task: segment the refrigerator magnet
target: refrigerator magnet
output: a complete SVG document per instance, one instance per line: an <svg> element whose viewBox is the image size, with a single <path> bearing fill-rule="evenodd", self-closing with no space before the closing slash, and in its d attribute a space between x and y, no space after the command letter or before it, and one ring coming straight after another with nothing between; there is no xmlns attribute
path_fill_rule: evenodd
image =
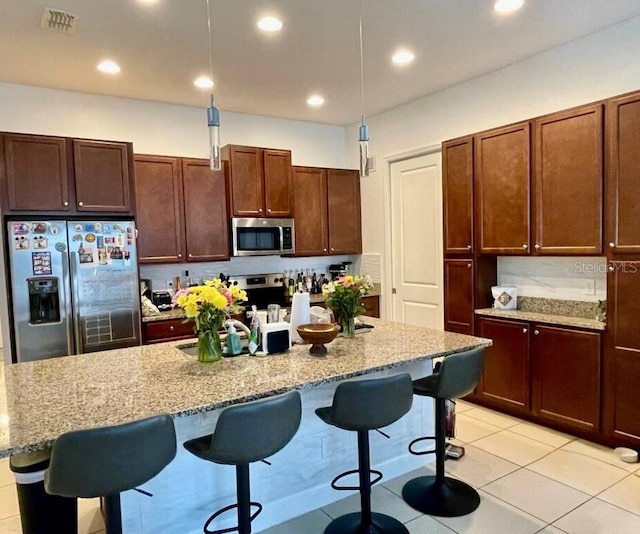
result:
<svg viewBox="0 0 640 534"><path fill-rule="evenodd" d="M99 233L102 232L102 224L100 223L95 223L95 232Z"/></svg>
<svg viewBox="0 0 640 534"><path fill-rule="evenodd" d="M17 250L26 250L30 248L29 238L21 235L14 238L14 248Z"/></svg>
<svg viewBox="0 0 640 534"><path fill-rule="evenodd" d="M96 239L96 238L95 234L91 233L87 233L89 234L86 234L85 239L88 243L93 243Z"/></svg>
<svg viewBox="0 0 640 534"><path fill-rule="evenodd" d="M84 225L84 231L87 232L95 232L95 226L93 223L89 223Z"/></svg>
<svg viewBox="0 0 640 534"><path fill-rule="evenodd" d="M50 223L50 231L52 235L58 235L59 233L59 227L57 223Z"/></svg>
<svg viewBox="0 0 640 534"><path fill-rule="evenodd" d="M13 223L12 226L13 231L13 235L26 235L30 232L30 227L28 223Z"/></svg>
<svg viewBox="0 0 640 534"><path fill-rule="evenodd" d="M51 256L51 252L32 252L32 267L34 276L41 275L52 275Z"/></svg>
<svg viewBox="0 0 640 534"><path fill-rule="evenodd" d="M42 234L46 233L47 229L46 223L42 222L38 222L36 223L32 223L32 230L34 234Z"/></svg>
<svg viewBox="0 0 640 534"><path fill-rule="evenodd" d="M110 234L112 231L112 226L113 225L104 223L103 225L102 223L102 233L106 234ZM96 231L98 231L97 229Z"/></svg>
<svg viewBox="0 0 640 534"><path fill-rule="evenodd" d="M129 266L130 264L130 251L126 250L124 250L123 253L123 262L125 266Z"/></svg>
<svg viewBox="0 0 640 534"><path fill-rule="evenodd" d="M44 249L48 248L48 240L45 236L39 235L33 237L33 248L36 249Z"/></svg>
<svg viewBox="0 0 640 534"><path fill-rule="evenodd" d="M83 228L81 224L77 224L74 226L74 230L77 232L82 232Z"/></svg>

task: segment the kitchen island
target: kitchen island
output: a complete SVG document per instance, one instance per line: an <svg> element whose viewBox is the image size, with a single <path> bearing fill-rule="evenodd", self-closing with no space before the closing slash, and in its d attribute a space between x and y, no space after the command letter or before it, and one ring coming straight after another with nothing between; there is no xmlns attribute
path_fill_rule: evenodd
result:
<svg viewBox="0 0 640 534"><path fill-rule="evenodd" d="M338 381L362 375L376 376L406 371L416 378L430 374L432 358L491 344L489 340L367 318L374 328L351 339L338 338L328 345L329 355L320 358L309 355L307 345L294 346L288 353L263 357L241 356L206 365L178 349L185 341L145 346L12 365L4 367L4 383L0 385L0 456L48 446L63 432L75 429L114 424L165 412L174 415L179 444L190 438L212 432L221 407L299 388L303 398L303 418L300 430L288 446L272 458L273 466L256 463L252 468L252 490L254 497L267 505L255 524L256 531L346 496L329 488L329 481L341 470L353 468L356 462L355 434L337 430L321 423L313 413L316 407L328 404ZM135 492L123 493L123 518L126 532L200 533L205 519L217 508L235 500L234 468L200 461L179 447L178 456L162 473L143 487L155 495L152 499ZM418 435L434 432L430 401L417 399L409 415L387 428L392 440L372 434L372 461L391 478L425 463L429 459L411 456L405 451L409 440Z"/></svg>

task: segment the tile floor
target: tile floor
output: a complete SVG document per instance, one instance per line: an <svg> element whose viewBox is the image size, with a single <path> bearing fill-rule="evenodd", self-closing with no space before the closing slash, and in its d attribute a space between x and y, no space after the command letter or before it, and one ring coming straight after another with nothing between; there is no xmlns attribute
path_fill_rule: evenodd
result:
<svg viewBox="0 0 640 534"><path fill-rule="evenodd" d="M626 464L617 459L610 449L460 401L457 407L457 442L466 446L466 456L458 461L447 461L446 468L448 473L475 486L481 494L481 505L473 514L457 518L439 518L423 515L406 505L400 497L403 484L415 476L433 471L430 465L401 477L375 485L372 497L373 509L393 516L405 523L411 534L563 534L635 534L640 532L640 464ZM333 518L358 509L358 495L352 495L336 503L266 530L263 534L320 534ZM21 532L15 486L6 460L0 460L0 534L17 534ZM80 500L80 534L104 533L97 500Z"/></svg>

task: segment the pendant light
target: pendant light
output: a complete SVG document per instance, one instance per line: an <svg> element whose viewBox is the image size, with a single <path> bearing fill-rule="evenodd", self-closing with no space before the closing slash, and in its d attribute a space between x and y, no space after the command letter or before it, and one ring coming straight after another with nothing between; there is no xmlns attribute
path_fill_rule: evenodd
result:
<svg viewBox="0 0 640 534"><path fill-rule="evenodd" d="M364 73L363 50L362 12L362 0L360 0L359 7L359 34L360 56L361 92L361 105L362 111L361 124L359 128L359 167L360 177L369 176L369 170L368 159L369 155L368 148L369 136L368 127L366 123L364 112L365 103L364 92Z"/></svg>
<svg viewBox="0 0 640 534"><path fill-rule="evenodd" d="M210 97L210 105L207 109L207 119L209 131L209 139L210 155L209 157L211 170L221 170L222 166L220 148L220 125L219 110L215 103L214 95L212 90ZM207 0L208 39L209 57L209 63L210 77L213 82L212 53L211 21L210 0Z"/></svg>

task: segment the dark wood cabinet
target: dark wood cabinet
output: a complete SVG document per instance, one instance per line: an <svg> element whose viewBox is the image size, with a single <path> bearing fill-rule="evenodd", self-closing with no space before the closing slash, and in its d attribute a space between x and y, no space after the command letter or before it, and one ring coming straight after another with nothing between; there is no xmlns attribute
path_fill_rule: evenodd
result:
<svg viewBox="0 0 640 534"><path fill-rule="evenodd" d="M142 340L143 344L151 344L192 338L196 337L194 330L194 324L190 322L185 323L183 319L169 319L167 320L150 321L142 323Z"/></svg>
<svg viewBox="0 0 640 534"><path fill-rule="evenodd" d="M290 217L292 212L291 201L291 152L287 150L268 149L235 145L228 145L222 148L222 159L227 161L228 167L229 201L229 213L235 217Z"/></svg>
<svg viewBox="0 0 640 534"><path fill-rule="evenodd" d="M136 221L138 232L138 255L140 263L159 263L182 262L186 252L182 213L183 207L181 169L178 158L147 155L135 155L135 176L137 207Z"/></svg>
<svg viewBox="0 0 640 534"><path fill-rule="evenodd" d="M604 399L603 414L603 430L615 445L625 444L636 447L640 446L640 418L637 411L640 404L640 331L638 327L638 317L640 317L640 261L614 261L609 263L608 270L607 330L605 340L603 395Z"/></svg>
<svg viewBox="0 0 640 534"><path fill-rule="evenodd" d="M473 250L473 137L464 138L448 141L442 144L443 180L443 237L445 254L471 254Z"/></svg>
<svg viewBox="0 0 640 534"><path fill-rule="evenodd" d="M359 254L362 250L361 212L360 182L358 171L352 170L330 169L303 167L294 167L292 183L295 219L296 256L309 256L351 254Z"/></svg>
<svg viewBox="0 0 640 534"><path fill-rule="evenodd" d="M293 167L292 186L295 225L295 248L297 256L319 256L328 254L328 242L329 238L328 231L327 208L327 170L321 168Z"/></svg>
<svg viewBox="0 0 640 534"><path fill-rule="evenodd" d="M534 251L541 254L602 254L603 200L603 104L594 104L539 118L533 121L534 135L533 147L534 151Z"/></svg>
<svg viewBox="0 0 640 534"><path fill-rule="evenodd" d="M130 160L131 148L125 143L79 140L73 140L73 146L75 177L76 209L81 212L131 213L130 170Z"/></svg>
<svg viewBox="0 0 640 534"><path fill-rule="evenodd" d="M181 159L184 208L184 222L187 257L187 261L191 262L200 261L220 261L229 259L229 243L228 220L226 206L226 186L224 169L220 171L212 171L209 166L209 161L202 159Z"/></svg>
<svg viewBox="0 0 640 534"><path fill-rule="evenodd" d="M474 175L476 243L481 254L525 254L529 253L530 219L530 123L526 122L481 133L475 136Z"/></svg>
<svg viewBox="0 0 640 534"><path fill-rule="evenodd" d="M474 274L474 265L472 259L445 259L444 264L444 329L448 331L472 335L474 319L474 289L475 285Z"/></svg>
<svg viewBox="0 0 640 534"><path fill-rule="evenodd" d="M332 255L349 254L360 254L362 250L361 203L359 171L354 170L327 169L327 193L329 244L329 251Z"/></svg>
<svg viewBox="0 0 640 534"><path fill-rule="evenodd" d="M504 408L511 413L518 414L527 414L531 406L530 402L531 394L529 324L525 322L489 318L485 317L477 317L476 334L493 340L493 345L486 349L483 375L476 391L476 397L491 406L499 409Z"/></svg>
<svg viewBox="0 0 640 534"><path fill-rule="evenodd" d="M565 427L598 432L600 427L601 337L599 332L578 331L560 327L534 324L533 328L532 345L532 412L541 418L560 423Z"/></svg>
<svg viewBox="0 0 640 534"><path fill-rule="evenodd" d="M606 241L608 250L615 254L640 253L640 217L638 217L638 200L640 196L640 117L640 91L632 94L612 99L607 102L607 116L608 128L607 143L608 153L607 170Z"/></svg>
<svg viewBox="0 0 640 534"><path fill-rule="evenodd" d="M362 297L361 301L362 305L365 309L365 311L361 313L362 316L366 316L380 318L379 301L379 296L375 295L376 296L368 296Z"/></svg>
<svg viewBox="0 0 640 534"><path fill-rule="evenodd" d="M0 136L4 164L0 166L0 176L3 182L3 206L7 213L16 212L64 213L72 215L93 212L108 214L133 214L133 174L132 147L130 143L109 142L86 140L75 140L58 137L8 133Z"/></svg>

